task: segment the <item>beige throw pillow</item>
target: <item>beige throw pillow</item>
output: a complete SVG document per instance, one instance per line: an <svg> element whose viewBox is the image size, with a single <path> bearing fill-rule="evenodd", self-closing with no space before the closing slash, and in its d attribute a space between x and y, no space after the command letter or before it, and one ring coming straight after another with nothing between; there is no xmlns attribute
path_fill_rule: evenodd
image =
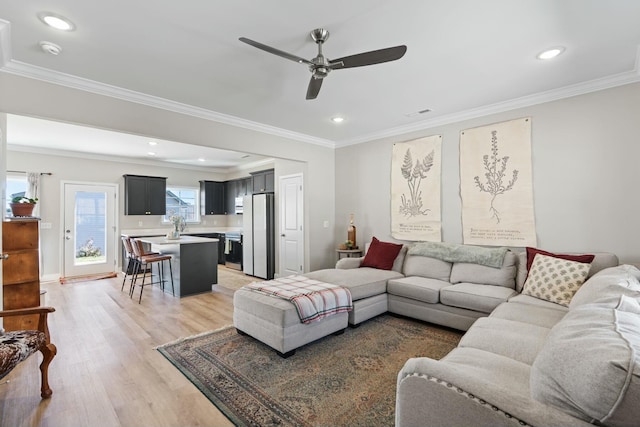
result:
<svg viewBox="0 0 640 427"><path fill-rule="evenodd" d="M575 293L584 282L588 275L590 267L590 263L584 263L552 257L540 254L536 254L532 265L522 291L523 294L565 306L568 306Z"/></svg>

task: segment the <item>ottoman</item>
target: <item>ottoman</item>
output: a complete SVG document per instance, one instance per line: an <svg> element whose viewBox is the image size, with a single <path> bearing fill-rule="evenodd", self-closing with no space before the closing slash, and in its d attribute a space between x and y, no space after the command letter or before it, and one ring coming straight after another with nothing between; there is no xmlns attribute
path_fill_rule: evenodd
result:
<svg viewBox="0 0 640 427"><path fill-rule="evenodd" d="M294 304L283 299L247 290L241 288L234 293L234 300L233 323L238 332L251 336L276 350L283 357L288 357L295 353L297 348L331 334L340 334L348 327L348 312L343 312L334 314L313 322L305 324L301 322Z"/></svg>

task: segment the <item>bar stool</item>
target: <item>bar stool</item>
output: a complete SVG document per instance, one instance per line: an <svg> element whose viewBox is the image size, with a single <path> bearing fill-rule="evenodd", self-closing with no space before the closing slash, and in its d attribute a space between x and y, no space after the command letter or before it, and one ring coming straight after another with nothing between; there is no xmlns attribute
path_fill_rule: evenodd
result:
<svg viewBox="0 0 640 427"><path fill-rule="evenodd" d="M144 249L143 242L138 239L130 239L132 250L136 258L134 274L129 294L132 298L140 269L144 267L142 282L139 286L141 287L139 301L140 304L144 286L159 283L164 292L164 261L169 261L169 265L172 293L175 297L171 262L172 256L154 253L153 254L145 253ZM153 282L153 276L151 271L151 283L145 283L147 270L146 266L149 266L151 270L154 263L160 263L158 266L158 270L159 282Z"/></svg>
<svg viewBox="0 0 640 427"><path fill-rule="evenodd" d="M134 280L135 275L134 274L137 268L138 259L133 250L130 237L124 234L121 238L126 255L128 259L126 270L125 269L121 290L122 292L128 275L130 276L131 283L130 284L130 291ZM158 255L158 252L153 252L145 251L143 255Z"/></svg>

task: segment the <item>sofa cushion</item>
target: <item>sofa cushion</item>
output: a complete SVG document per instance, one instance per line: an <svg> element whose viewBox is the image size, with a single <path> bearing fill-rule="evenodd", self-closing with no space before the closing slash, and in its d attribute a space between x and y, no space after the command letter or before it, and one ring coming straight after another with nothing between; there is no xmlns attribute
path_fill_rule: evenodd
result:
<svg viewBox="0 0 640 427"><path fill-rule="evenodd" d="M532 366L530 381L532 398L559 408L581 419L611 426L628 426L637 425L640 418L640 327L640 316L616 308L602 307L595 304L589 304L572 309L551 331L546 342Z"/></svg>
<svg viewBox="0 0 640 427"><path fill-rule="evenodd" d="M568 311L567 307L554 303L523 294L518 294L509 298L508 302L519 303L525 305L532 305L539 306L547 308L554 309L564 314Z"/></svg>
<svg viewBox="0 0 640 427"><path fill-rule="evenodd" d="M523 322L495 317L478 318L461 340L458 347L470 347L505 356L523 363L530 365L534 362L536 356L542 347L551 328L545 327Z"/></svg>
<svg viewBox="0 0 640 427"><path fill-rule="evenodd" d="M389 280L387 284L387 293L433 304L440 302L439 294L441 288L451 285L446 281L416 276Z"/></svg>
<svg viewBox="0 0 640 427"><path fill-rule="evenodd" d="M403 271L406 277L413 276L420 276L422 277L436 279L449 282L452 268L452 263L435 258L416 255L407 254L405 259Z"/></svg>
<svg viewBox="0 0 640 427"><path fill-rule="evenodd" d="M491 313L489 317L522 322L544 327L550 329L564 317L568 310L565 308L556 304L546 303L555 307L549 307L541 305L515 302L512 297L507 303L501 304ZM534 298L527 297L536 301L545 302Z"/></svg>
<svg viewBox="0 0 640 427"><path fill-rule="evenodd" d="M350 290L353 301L384 293L386 292L386 285L388 280L403 277L402 274L392 270L383 270L365 267L353 269L330 269L318 270L313 272L305 273L306 277L324 282L346 287Z"/></svg>
<svg viewBox="0 0 640 427"><path fill-rule="evenodd" d="M571 300L578 289L584 282L588 274L590 268L590 264L537 254L531 267L523 289L523 294L528 295L568 307Z"/></svg>
<svg viewBox="0 0 640 427"><path fill-rule="evenodd" d="M371 244L362 262L361 267L368 267L386 270L392 270L394 262L404 245L380 241L375 237L373 236Z"/></svg>
<svg viewBox="0 0 640 427"><path fill-rule="evenodd" d="M484 285L469 283L460 283L444 287L440 290L440 299L443 304L478 311L485 313L490 313L500 304L508 300L509 297L516 294L513 289L500 286Z"/></svg>
<svg viewBox="0 0 640 427"><path fill-rule="evenodd" d="M587 280L576 293L568 306L572 310L580 306L596 302L600 305L605 305L609 307L615 307L617 304L621 295L637 296L640 292L640 270L634 266L630 265L619 265L621 266L611 267L600 271Z"/></svg>
<svg viewBox="0 0 640 427"><path fill-rule="evenodd" d="M450 279L451 283L474 283L486 285L502 286L508 288L515 289L515 284L517 257L515 253L509 251L504 255L503 263L501 268L495 268L477 264L457 262L453 264Z"/></svg>
<svg viewBox="0 0 640 427"><path fill-rule="evenodd" d="M530 271L536 255L539 254L556 258L578 262L590 264L594 259L596 255L590 254L560 254L554 253L531 247L526 247L527 259L527 266L526 264L527 271Z"/></svg>

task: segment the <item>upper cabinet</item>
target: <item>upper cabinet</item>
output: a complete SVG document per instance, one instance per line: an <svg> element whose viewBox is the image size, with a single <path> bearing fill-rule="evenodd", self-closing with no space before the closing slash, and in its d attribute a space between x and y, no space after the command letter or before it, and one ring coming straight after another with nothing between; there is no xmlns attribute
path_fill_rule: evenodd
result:
<svg viewBox="0 0 640 427"><path fill-rule="evenodd" d="M257 193L274 192L274 170L272 169L256 172L251 173L252 177L252 193Z"/></svg>
<svg viewBox="0 0 640 427"><path fill-rule="evenodd" d="M225 183L214 181L200 181L200 195L201 215L223 215L227 213L225 207L225 201L224 197L225 193Z"/></svg>
<svg viewBox="0 0 640 427"><path fill-rule="evenodd" d="M134 175L124 175L125 183L125 215L166 215L166 177L157 177Z"/></svg>

